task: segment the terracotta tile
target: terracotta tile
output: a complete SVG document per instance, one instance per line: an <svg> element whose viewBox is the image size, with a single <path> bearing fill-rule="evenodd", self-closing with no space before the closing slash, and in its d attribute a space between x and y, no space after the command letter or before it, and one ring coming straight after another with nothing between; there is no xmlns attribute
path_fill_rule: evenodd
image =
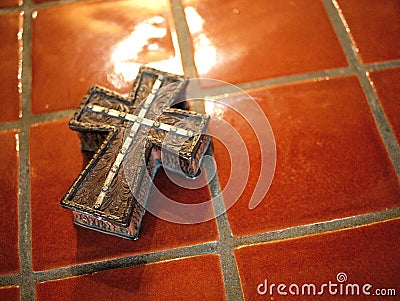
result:
<svg viewBox="0 0 400 301"><path fill-rule="evenodd" d="M1 288L0 289L0 299L3 300L11 301L16 300L14 301L20 300L20 296L19 289L18 287L3 287Z"/></svg>
<svg viewBox="0 0 400 301"><path fill-rule="evenodd" d="M72 212L61 208L59 202L84 166L84 157L80 149L80 144L76 133L69 129L66 120L31 126L31 187L32 231L33 265L34 270L41 270L81 263L161 250L197 244L209 241L214 241L219 237L215 220L197 224L188 225L176 224L159 219L149 213L146 214L140 238L136 241L130 241L75 226L72 222ZM208 188L204 187L194 190L186 190L172 183L163 172L159 171L154 184L162 193L178 202L184 202L189 200L193 203L200 203L210 199ZM152 198L152 193L150 200L157 201Z"/></svg>
<svg viewBox="0 0 400 301"><path fill-rule="evenodd" d="M34 0L34 3L37 4L50 2L54 2L56 0Z"/></svg>
<svg viewBox="0 0 400 301"><path fill-rule="evenodd" d="M18 86L19 82L18 78L19 74L20 47L22 46L22 40L18 38L20 29L22 28L22 16L17 12L13 13L5 14L0 15L0 34L2 38L2 44L0 48L0 98L2 104L0 110L0 122L5 122L19 120L21 112L20 95Z"/></svg>
<svg viewBox="0 0 400 301"><path fill-rule="evenodd" d="M300 287L304 284L314 284L322 296L311 296L320 300L366 300L372 297L363 294L362 289L365 284L370 284L372 288L365 287L372 295L377 289L386 288L395 288L398 296L400 277L400 256L398 251L400 247L400 219L392 221L380 223L353 229L264 244L255 245L236 249L235 254L246 300L265 300L270 298L276 300L298 300L305 296L309 299L307 288L303 295ZM263 283L259 290L263 293L266 278L268 289L271 284L276 284L271 297L270 290L264 295L258 294L257 287ZM345 289L348 284L357 284L360 289L360 295L355 291L355 295L351 296L351 287L347 288L348 296ZM292 295L289 290L291 284L299 286L300 292L298 296ZM286 284L285 290L289 295L281 295L277 292L277 288L280 283ZM337 290L336 296L329 293L329 287L325 287L321 291L321 284L329 285L329 281L337 287L332 286L332 291ZM397 300L399 296L395 297L384 296L379 298L387 300ZM342 278L338 273L344 273L347 277L347 281ZM294 285L291 290L296 293ZM342 282L337 281L337 277L342 280Z"/></svg>
<svg viewBox="0 0 400 301"><path fill-rule="evenodd" d="M148 1L89 1L46 8L34 12L33 29L33 55L32 110L34 114L77 107L89 87L95 83L123 93L128 92L141 64L147 63L151 66L177 73L182 73L180 59L176 55L172 38L174 30L171 26L170 12L168 1L160 1L155 5L150 5Z"/></svg>
<svg viewBox="0 0 400 301"><path fill-rule="evenodd" d="M218 255L205 255L182 259L115 270L99 272L94 274L54 281L39 283L36 287L36 295L39 300L150 300L225 300L225 293Z"/></svg>
<svg viewBox="0 0 400 301"><path fill-rule="evenodd" d="M397 59L400 59L400 42L399 38L400 32L400 3L395 0L391 0L380 2L369 0L338 0L338 2L349 28L363 62L368 63Z"/></svg>
<svg viewBox="0 0 400 301"><path fill-rule="evenodd" d="M21 0L0 0L0 8L15 7L22 5L23 1Z"/></svg>
<svg viewBox="0 0 400 301"><path fill-rule="evenodd" d="M400 94L400 69L391 69L387 70L374 71L370 74L370 78L373 82L374 87L377 93L385 113L390 123L399 144L400 144L400 100L399 96Z"/></svg>
<svg viewBox="0 0 400 301"><path fill-rule="evenodd" d="M383 210L399 206L400 194L399 183L393 167L376 128L365 98L356 78L347 77L275 87L251 92L251 96L255 99L267 116L274 132L277 149L277 164L273 181L267 194L255 209L250 210L248 206L250 198L255 188L260 170L260 153L257 138L251 129L239 115L227 110L223 112L223 118L239 131L250 153L250 175L245 189L239 200L227 213L234 235L245 235L290 227ZM214 139L215 156L221 183L224 190L230 175L230 160L229 155L239 151L233 147L228 151ZM245 116L256 114L248 108L248 99L236 99L235 103ZM224 198L226 203L230 204L236 200L225 194ZM246 177L245 168L242 177Z"/></svg>
<svg viewBox="0 0 400 301"><path fill-rule="evenodd" d="M294 2L289 0L279 1L264 1L260 0L248 2L243 0L231 1L200 1L184 0L187 20L192 35L195 52L196 66L201 77L215 78L233 83L248 82L273 77L346 66L346 61L339 44L320 1L304 0Z"/></svg>
<svg viewBox="0 0 400 301"><path fill-rule="evenodd" d="M14 130L10 131L0 131L0 170L4 172L0 172L0 204L3 204L0 207L0 241L2 242L0 250L0 274L15 273L19 271L18 238L18 194L19 158L18 131Z"/></svg>

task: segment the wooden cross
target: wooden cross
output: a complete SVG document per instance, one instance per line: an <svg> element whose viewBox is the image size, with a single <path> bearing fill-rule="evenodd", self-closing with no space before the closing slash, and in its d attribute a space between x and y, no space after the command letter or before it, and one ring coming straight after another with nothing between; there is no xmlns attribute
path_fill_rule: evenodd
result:
<svg viewBox="0 0 400 301"><path fill-rule="evenodd" d="M63 207L73 210L75 224L130 239L137 239L145 210L145 206L157 168L161 164L165 167L193 178L197 173L201 159L209 144L210 138L204 134L209 120L209 116L187 111L188 105L184 100L187 81L182 77L142 66L139 72L131 92L127 98L99 86L93 86L84 98L70 122L70 127L78 131L83 149L96 152L91 160L75 181L61 201ZM146 170L150 176L145 175Z"/></svg>

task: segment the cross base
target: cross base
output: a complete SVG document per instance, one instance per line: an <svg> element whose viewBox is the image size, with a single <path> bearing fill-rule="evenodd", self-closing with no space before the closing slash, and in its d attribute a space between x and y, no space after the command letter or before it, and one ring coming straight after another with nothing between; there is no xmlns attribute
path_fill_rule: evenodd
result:
<svg viewBox="0 0 400 301"><path fill-rule="evenodd" d="M136 240L138 237L138 229L135 228L135 224L132 220L128 227L124 227L120 225L102 219L86 213L78 211L73 211L73 221L76 225L108 234L131 240Z"/></svg>
<svg viewBox="0 0 400 301"><path fill-rule="evenodd" d="M95 216L88 213L76 210L73 210L73 222L77 225L104 233L109 234L130 240L134 240L138 239L139 233L141 226L141 221L132 220L128 226L124 226L105 219L101 217ZM192 169L193 175L187 174L182 176L196 177L199 173L200 169L200 162L204 154L211 144L211 138L208 136L202 136L200 146L193 158L191 166L179 166L182 162L176 159L176 155L165 153L163 157L165 161L169 161L172 166L167 165L163 167L173 172L177 172L180 168ZM152 150L153 151L147 166L147 172L149 173L149 177L143 177L139 196L144 199L147 199L150 193L153 181L157 173L158 168L162 166L161 161L161 150L156 148ZM143 207L143 214L145 210ZM173 161L176 164L172 164Z"/></svg>

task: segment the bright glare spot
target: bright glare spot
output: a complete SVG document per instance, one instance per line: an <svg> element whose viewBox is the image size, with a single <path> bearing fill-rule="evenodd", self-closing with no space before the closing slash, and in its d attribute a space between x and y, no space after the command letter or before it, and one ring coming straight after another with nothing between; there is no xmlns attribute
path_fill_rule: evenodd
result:
<svg viewBox="0 0 400 301"><path fill-rule="evenodd" d="M193 34L199 33L202 31L203 27L204 21L201 17L197 12L195 8L189 6L185 8L185 13L190 33Z"/></svg>
<svg viewBox="0 0 400 301"><path fill-rule="evenodd" d="M196 49L195 55L194 57L196 64L197 69L200 74L205 74L216 64L217 60L217 53L216 49L206 35L203 33L198 36L194 41Z"/></svg>
<svg viewBox="0 0 400 301"><path fill-rule="evenodd" d="M172 31L171 34L172 42L174 46L175 52L175 56L171 56L167 59L159 61L157 61L146 64L147 66L172 73L179 74L183 74L184 72L182 66L182 64L180 58L181 56L179 50L179 45L177 37L176 32Z"/></svg>
<svg viewBox="0 0 400 301"><path fill-rule="evenodd" d="M19 138L19 133L17 133L15 134L16 144L16 151L19 152L20 148L19 143L20 145Z"/></svg>
<svg viewBox="0 0 400 301"><path fill-rule="evenodd" d="M116 45L111 55L112 72L107 75L108 79L116 88L120 88L128 82L132 82L135 78L139 67L144 63L141 61L139 56L146 48L151 51L158 50L160 46L156 43L150 43L149 40L154 39L160 39L166 37L167 33L167 29L158 25L165 22L165 18L161 16L155 16L136 25L130 35Z"/></svg>
<svg viewBox="0 0 400 301"><path fill-rule="evenodd" d="M195 60L197 69L200 74L204 74L208 72L215 65L217 61L217 53L216 49L209 38L208 38L207 34L203 32L203 26L204 22L203 18L199 15L195 8L191 7L185 8L185 13L189 29L192 35L195 49Z"/></svg>
<svg viewBox="0 0 400 301"><path fill-rule="evenodd" d="M17 34L17 38L20 42L22 40L23 36L23 28L20 28Z"/></svg>
<svg viewBox="0 0 400 301"><path fill-rule="evenodd" d="M155 43L150 44L148 46L148 50L153 51L155 51L159 49L159 45Z"/></svg>
<svg viewBox="0 0 400 301"><path fill-rule="evenodd" d="M162 24L165 20L165 18L161 16L155 16L151 18L147 21L150 22L151 22L155 24Z"/></svg>
<svg viewBox="0 0 400 301"><path fill-rule="evenodd" d="M223 106L222 106L217 103L215 103L215 100L211 98L205 98L205 112L210 115L212 116L219 117L223 117L224 113L224 110Z"/></svg>

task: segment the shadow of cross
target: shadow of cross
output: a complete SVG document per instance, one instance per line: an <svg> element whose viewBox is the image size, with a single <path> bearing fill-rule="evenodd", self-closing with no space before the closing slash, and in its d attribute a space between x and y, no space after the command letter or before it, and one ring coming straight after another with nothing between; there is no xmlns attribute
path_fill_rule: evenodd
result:
<svg viewBox="0 0 400 301"><path fill-rule="evenodd" d="M209 120L209 116L186 110L189 106L184 100L187 81L182 77L145 67L141 67L129 97L127 98L99 86L93 86L88 92L70 122L70 127L78 132L84 150L97 150L92 159L78 177L61 201L63 207L73 210L75 223L82 226L129 239L137 239L145 210L145 206L157 168L161 164L167 168L190 177L195 177L198 172L201 159L211 140L205 133Z"/></svg>

